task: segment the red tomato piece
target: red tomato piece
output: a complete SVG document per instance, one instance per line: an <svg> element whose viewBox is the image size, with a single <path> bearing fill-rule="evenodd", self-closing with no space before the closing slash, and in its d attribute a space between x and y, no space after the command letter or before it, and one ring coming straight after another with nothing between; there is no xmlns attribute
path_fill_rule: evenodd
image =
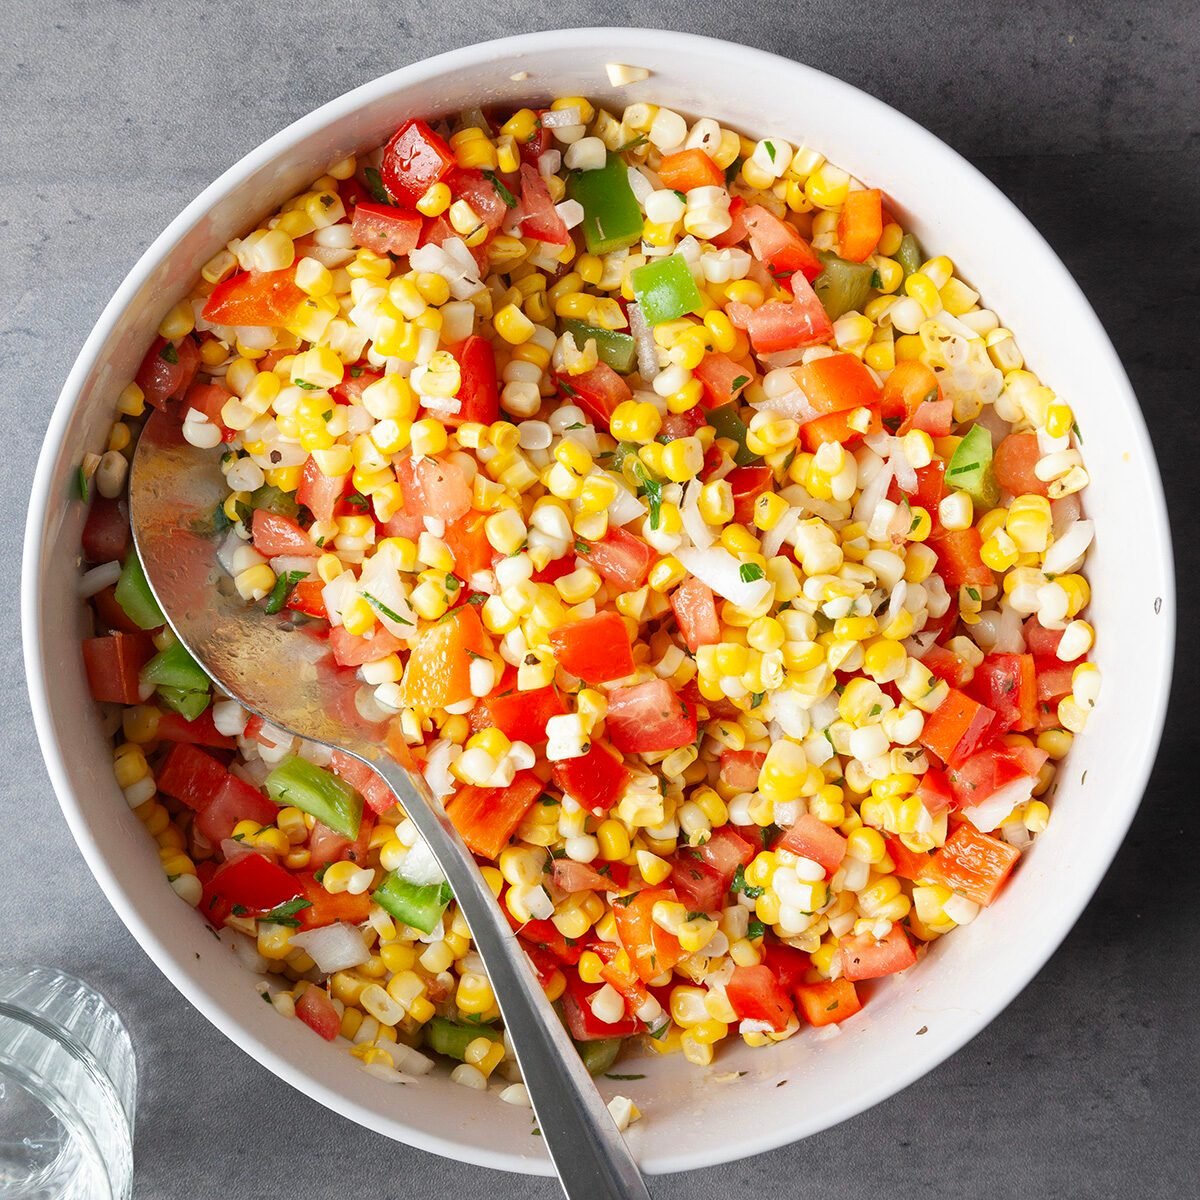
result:
<svg viewBox="0 0 1200 1200"><path fill-rule="evenodd" d="M206 752L188 744L175 744L171 749L158 773L157 782L160 791L174 798L195 811L200 811L222 790L229 774L221 762Z"/></svg>
<svg viewBox="0 0 1200 1200"><path fill-rule="evenodd" d="M581 621L551 630L550 643L555 658L566 671L592 684L623 678L633 673L635 667L628 630L622 617L615 612L604 612Z"/></svg>
<svg viewBox="0 0 1200 1200"><path fill-rule="evenodd" d="M927 853L920 853L909 850L898 837L885 836L886 851L895 864L895 873L899 878L915 881L931 878L932 864L932 856Z"/></svg>
<svg viewBox="0 0 1200 1200"><path fill-rule="evenodd" d="M141 632L140 627L130 619L115 597L115 585L112 585L93 595L92 602L96 613L99 630L133 633Z"/></svg>
<svg viewBox="0 0 1200 1200"><path fill-rule="evenodd" d="M725 174L707 153L697 147L664 155L660 162L658 173L664 188L684 192L703 186L725 187Z"/></svg>
<svg viewBox="0 0 1200 1200"><path fill-rule="evenodd" d="M735 316L742 318L756 353L767 354L821 344L833 337L832 323L812 288L801 274L791 276L790 285L794 294L791 302L769 301L756 308L741 311L744 306L730 305L727 310L735 325L739 323Z"/></svg>
<svg viewBox="0 0 1200 1200"><path fill-rule="evenodd" d="M969 757L989 732L996 715L993 710L981 704L957 689L951 688L947 697L933 713L927 715L924 727L919 739L920 744L938 756L943 762L953 766Z"/></svg>
<svg viewBox="0 0 1200 1200"><path fill-rule="evenodd" d="M862 1006L853 982L845 978L800 985L796 990L796 1000L805 1019L813 1027L820 1027L844 1021L861 1010Z"/></svg>
<svg viewBox="0 0 1200 1200"><path fill-rule="evenodd" d="M996 732L1032 729L1037 721L1037 683L1033 654L988 654L976 669L968 690L972 696L996 713Z"/></svg>
<svg viewBox="0 0 1200 1200"><path fill-rule="evenodd" d="M610 526L603 539L595 542L581 543L587 549L578 549L578 556L591 564L604 579L622 592L635 591L644 583L650 568L657 557L656 551L644 541L619 526Z"/></svg>
<svg viewBox="0 0 1200 1200"><path fill-rule="evenodd" d="M1023 637L1028 651L1034 655L1036 659L1057 657L1057 652L1064 630L1049 630L1042 626L1037 617L1031 617L1023 623Z"/></svg>
<svg viewBox="0 0 1200 1200"><path fill-rule="evenodd" d="M610 366L602 362L582 375L556 374L555 379L570 403L576 403L588 413L599 426L608 429L613 413L620 404L631 399L632 393L626 380Z"/></svg>
<svg viewBox="0 0 1200 1200"><path fill-rule="evenodd" d="M712 831L708 840L696 848L701 860L718 872L724 881L724 891L728 890L739 865L746 866L753 860L757 852L754 846L728 824Z"/></svg>
<svg viewBox="0 0 1200 1200"><path fill-rule="evenodd" d="M864 436L880 432L882 427L878 407L862 410L854 410L832 413L807 422L801 429L801 440L807 452L815 453L822 443L836 442L846 445L853 445ZM865 411L868 415L865 429L860 427L861 423L860 414Z"/></svg>
<svg viewBox="0 0 1200 1200"><path fill-rule="evenodd" d="M666 680L656 679L628 687L618 688L610 693L606 722L607 734L613 745L624 753L656 752L675 749L694 742L697 734L697 718Z"/></svg>
<svg viewBox="0 0 1200 1200"><path fill-rule="evenodd" d="M585 984L573 970L566 973L567 989L562 998L563 1014L573 1040L581 1042L633 1036L643 1028L642 1023L633 1017L627 1016L614 1023L603 1022L596 1017L587 1001L599 988L599 984Z"/></svg>
<svg viewBox="0 0 1200 1200"><path fill-rule="evenodd" d="M719 773L721 781L728 787L737 792L748 792L757 790L760 771L766 756L765 752L728 749L721 751Z"/></svg>
<svg viewBox="0 0 1200 1200"><path fill-rule="evenodd" d="M380 255L390 254L406 255L416 248L423 225L423 219L420 214L395 206L367 201L360 201L353 210L352 236L357 244Z"/></svg>
<svg viewBox="0 0 1200 1200"><path fill-rule="evenodd" d="M475 853L494 860L498 857L543 789L542 781L530 771L522 771L507 788L462 787L446 806L446 812L470 849Z"/></svg>
<svg viewBox="0 0 1200 1200"><path fill-rule="evenodd" d="M147 403L160 410L165 408L168 401L181 399L193 381L199 365L199 351L194 339L189 336L170 342L159 335L152 343L135 376L135 381L144 393Z"/></svg>
<svg viewBox="0 0 1200 1200"><path fill-rule="evenodd" d="M155 736L157 740L196 745L219 749L234 749L237 740L221 733L216 729L210 705L197 719L189 720L171 710L160 711Z"/></svg>
<svg viewBox="0 0 1200 1200"><path fill-rule="evenodd" d="M401 460L396 467L397 478L404 493L408 513L454 523L471 510L471 489L461 469L454 462L432 457L424 457L415 464L411 458Z"/></svg>
<svg viewBox="0 0 1200 1200"><path fill-rule="evenodd" d="M859 935L842 937L839 942L844 977L852 982L881 977L896 973L914 965L916 958L912 946L900 925L893 925L887 936L877 940L870 932Z"/></svg>
<svg viewBox="0 0 1200 1200"><path fill-rule="evenodd" d="M455 575L467 582L475 573L490 570L497 555L487 538L485 528L487 514L470 511L462 517L446 525L443 539L455 560Z"/></svg>
<svg viewBox="0 0 1200 1200"><path fill-rule="evenodd" d="M364 389L383 377L382 373L354 364L344 376L342 381L331 388L330 393L338 403L349 404L360 401Z"/></svg>
<svg viewBox="0 0 1200 1200"><path fill-rule="evenodd" d="M939 402L942 398L940 385L934 372L920 360L912 359L899 361L884 382L881 399L882 415L885 426L894 433L904 431L923 404Z"/></svg>
<svg viewBox="0 0 1200 1200"><path fill-rule="evenodd" d="M798 271L809 283L822 273L824 265L808 243L795 227L785 222L760 205L747 206L742 215L748 234L753 256L766 265L773 277L791 287L788 278Z"/></svg>
<svg viewBox="0 0 1200 1200"><path fill-rule="evenodd" d="M754 372L737 363L727 355L717 352L707 353L692 373L700 380L703 387L703 407L710 409L721 407L733 401L754 378Z"/></svg>
<svg viewBox="0 0 1200 1200"><path fill-rule="evenodd" d="M231 836L237 823L242 820L253 820L263 825L274 824L279 808L263 793L232 773L226 772L223 782L210 801L198 811L195 820L196 829L215 847Z"/></svg>
<svg viewBox="0 0 1200 1200"><path fill-rule="evenodd" d="M128 552L131 544L130 524L125 501L106 498L96 492L92 500L81 536L81 546L85 560L95 564L123 560Z"/></svg>
<svg viewBox="0 0 1200 1200"><path fill-rule="evenodd" d="M1048 756L1046 752L1031 747L1011 746L997 742L984 747L959 763L951 766L947 774L957 807L972 808L982 803L1001 789L1023 781L1023 786L1013 801L1014 805L1023 799L1027 799L1037 775Z"/></svg>
<svg viewBox="0 0 1200 1200"><path fill-rule="evenodd" d="M459 412L438 417L446 424L456 426L465 422L476 422L489 425L499 420L499 388L494 349L486 339L477 335L472 335L451 350L459 364L461 382L456 396L462 402Z"/></svg>
<svg viewBox="0 0 1200 1200"><path fill-rule="evenodd" d="M524 163L520 170L520 198L522 214L521 231L524 236L559 245L566 245L570 240L570 233L556 209L545 180L534 166Z"/></svg>
<svg viewBox="0 0 1200 1200"><path fill-rule="evenodd" d="M881 192L877 189L851 190L846 196L837 224L837 234L841 257L853 262L861 263L874 253L883 231Z"/></svg>
<svg viewBox="0 0 1200 1200"><path fill-rule="evenodd" d="M613 881L589 865L566 859L556 859L553 863L551 872L553 883L563 891L570 894L586 891L606 892L613 889Z"/></svg>
<svg viewBox="0 0 1200 1200"><path fill-rule="evenodd" d="M317 557L320 553L304 529L289 517L262 509L255 509L252 520L252 533L254 548L265 557L270 558L278 556L300 556Z"/></svg>
<svg viewBox="0 0 1200 1200"><path fill-rule="evenodd" d="M994 573L983 561L981 555L982 537L976 526L964 530L950 532L942 531L928 539L927 543L938 557L938 572L949 590L963 586L988 587L995 585Z"/></svg>
<svg viewBox="0 0 1200 1200"><path fill-rule="evenodd" d="M566 710L556 687L550 686L522 692L515 688L515 672L506 672L507 678L491 695L478 701L471 715L474 723L476 713L480 714L478 728L493 726L499 729L512 741L521 741L535 747L547 741L546 724L551 717L563 714Z"/></svg>
<svg viewBox="0 0 1200 1200"><path fill-rule="evenodd" d="M414 205L434 183L441 181L455 167L455 157L445 140L433 131L426 122L418 119L411 119L402 125L385 147L380 169L382 181L394 199Z"/></svg>
<svg viewBox="0 0 1200 1200"><path fill-rule="evenodd" d="M684 955L678 940L652 921L652 911L656 901L677 899L674 892L665 887L651 887L615 899L613 910L619 940L629 957L639 978L647 983L675 966Z"/></svg>
<svg viewBox="0 0 1200 1200"><path fill-rule="evenodd" d="M603 966L600 973L603 981L611 985L624 999L627 1014L636 1017L637 1013L650 998L652 994L639 979L620 970L610 962Z"/></svg>
<svg viewBox="0 0 1200 1200"><path fill-rule="evenodd" d="M684 413L668 413L664 415L658 440L672 441L693 435L707 423L702 406L698 405Z"/></svg>
<svg viewBox="0 0 1200 1200"><path fill-rule="evenodd" d="M946 773L938 768L930 766L922 777L915 794L930 815L935 816L953 806L954 796Z"/></svg>
<svg viewBox="0 0 1200 1200"><path fill-rule="evenodd" d="M314 985L306 989L295 1004L295 1016L326 1041L333 1041L339 1036L341 1021L329 995L323 988Z"/></svg>
<svg viewBox="0 0 1200 1200"><path fill-rule="evenodd" d="M745 219L745 214L747 207L745 200L739 196L733 196L730 201L729 212L731 223L729 229L709 239L713 245L722 248L735 246L746 240L748 236L748 230Z"/></svg>
<svg viewBox="0 0 1200 1200"><path fill-rule="evenodd" d="M333 862L347 860L354 862L365 861L369 848L369 840L375 823L373 812L364 811L357 837L353 840L333 830L319 821L315 822L308 839L309 858L309 868L314 871Z"/></svg>
<svg viewBox="0 0 1200 1200"><path fill-rule="evenodd" d="M1046 659L1039 661L1036 679L1036 690L1038 700L1043 703L1058 700L1072 692L1074 665Z"/></svg>
<svg viewBox="0 0 1200 1200"><path fill-rule="evenodd" d="M203 310L203 318L213 324L233 326L282 327L293 315L297 307L309 297L295 282L295 267L270 272L240 272L219 283L210 296Z"/></svg>
<svg viewBox="0 0 1200 1200"><path fill-rule="evenodd" d="M367 765L351 755L335 750L332 756L330 766L332 771L362 795L366 803L373 812L381 815L393 808L397 798L385 780Z"/></svg>
<svg viewBox="0 0 1200 1200"><path fill-rule="evenodd" d="M918 408L912 418L910 428L926 432L933 438L945 437L951 433L953 424L953 401L948 399L923 404Z"/></svg>
<svg viewBox="0 0 1200 1200"><path fill-rule="evenodd" d="M550 920L534 920L521 924L504 908L505 915L519 937L529 945L544 951L559 962L570 966L578 962L585 948L584 943L576 938L569 942Z"/></svg>
<svg viewBox="0 0 1200 1200"><path fill-rule="evenodd" d="M739 1020L768 1022L777 1033L786 1029L795 1012L792 999L767 965L760 964L752 966L736 966L726 985L726 991L729 1002Z"/></svg>
<svg viewBox="0 0 1200 1200"><path fill-rule="evenodd" d="M346 493L350 480L350 475L326 476L317 465L316 461L310 457L304 465L300 483L295 494L297 503L307 507L317 522L328 523L333 521L338 504Z"/></svg>
<svg viewBox="0 0 1200 1200"><path fill-rule="evenodd" d="M847 839L810 814L804 814L785 833L776 846L816 862L831 876L836 872L846 854Z"/></svg>
<svg viewBox="0 0 1200 1200"><path fill-rule="evenodd" d="M681 634L690 651L694 654L701 646L716 644L721 640L720 625L712 589L694 576L689 576L670 594L670 602Z"/></svg>
<svg viewBox="0 0 1200 1200"><path fill-rule="evenodd" d="M794 947L776 943L764 943L762 950L763 960L789 996L803 983L811 967L811 961L808 955Z"/></svg>
<svg viewBox="0 0 1200 1200"><path fill-rule="evenodd" d="M406 644L377 623L367 635L352 635L340 625L330 629L329 637L334 659L340 667L359 667L365 663L376 662L404 648Z"/></svg>
<svg viewBox="0 0 1200 1200"><path fill-rule="evenodd" d="M993 458L993 471L997 482L1003 491L1014 496L1024 494L1048 495L1048 483L1038 478L1035 472L1035 467L1041 456L1036 433L1013 433L1005 437L996 448Z"/></svg>
<svg viewBox="0 0 1200 1200"><path fill-rule="evenodd" d="M310 902L309 906L299 910L296 915L302 929L313 929L340 922L352 925L360 925L367 921L370 915L371 902L369 893L354 895L348 892L330 894L316 880L312 871L299 875L304 895Z"/></svg>
<svg viewBox="0 0 1200 1200"><path fill-rule="evenodd" d="M725 477L733 493L734 505L734 522L746 525L752 521L755 503L759 496L769 489L773 476L771 467L761 464L755 464L735 468Z"/></svg>
<svg viewBox="0 0 1200 1200"><path fill-rule="evenodd" d="M181 408L184 414L193 409L201 413L212 423L222 429L222 439L229 442L235 434L222 423L221 414L224 406L232 394L224 386L214 383L202 383L193 381L183 398Z"/></svg>
<svg viewBox="0 0 1200 1200"><path fill-rule="evenodd" d="M489 230L494 232L502 225L509 208L494 183L479 170L472 168L462 168L453 171L447 181L455 198L467 201L472 209Z"/></svg>
<svg viewBox="0 0 1200 1200"><path fill-rule="evenodd" d="M198 910L218 929L237 908L240 915L255 917L263 915L302 894L303 888L299 878L261 853L250 851L217 867L204 886Z"/></svg>
<svg viewBox="0 0 1200 1200"><path fill-rule="evenodd" d="M684 849L673 858L669 885L676 893L678 899L691 912L716 913L723 907L728 888L726 881L718 871L696 856L688 849Z"/></svg>
<svg viewBox="0 0 1200 1200"><path fill-rule="evenodd" d="M139 704L139 672L154 654L153 642L147 633L119 633L84 639L82 645L85 669L91 694L99 702L130 704Z"/></svg>
<svg viewBox="0 0 1200 1200"><path fill-rule="evenodd" d="M586 810L597 816L603 816L618 802L630 777L630 773L620 756L616 754L602 741L593 740L585 756L557 761L553 766L553 777L560 789L574 799Z"/></svg>
<svg viewBox="0 0 1200 1200"><path fill-rule="evenodd" d="M962 657L944 646L934 644L927 649L921 659L922 664L936 677L946 682L952 687L961 688L967 685L972 674L972 669Z"/></svg>
<svg viewBox="0 0 1200 1200"><path fill-rule="evenodd" d="M970 823L962 823L932 857L937 871L946 886L982 906L992 903L1003 887L1020 856L1020 850L999 839L978 831Z"/></svg>

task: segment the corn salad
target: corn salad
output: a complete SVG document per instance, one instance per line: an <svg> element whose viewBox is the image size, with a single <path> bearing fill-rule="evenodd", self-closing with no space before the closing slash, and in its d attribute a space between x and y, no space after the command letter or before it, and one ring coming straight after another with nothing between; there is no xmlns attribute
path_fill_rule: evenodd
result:
<svg viewBox="0 0 1200 1200"><path fill-rule="evenodd" d="M1022 852L1047 826L1055 773L1099 696L1083 561L1094 533L1078 499L1088 481L1072 409L1027 367L1014 335L943 255L927 257L886 199L802 143L761 139L643 102L612 112L576 96L543 107L404 123L384 148L341 160L265 222L205 262L192 294L167 311L136 378L120 393L106 447L79 468L94 635L83 644L91 691L114 714L116 780L158 847L169 885L212 924L249 940L274 1008L347 1045L368 1072L395 1082L452 1058L457 1082L527 1104L484 967L439 870L390 791L364 766L266 725L217 692L172 637L144 581L119 501L147 405L173 412L191 444L219 453L230 492L218 512L221 561L244 600L328 637L331 656L361 681L356 702L394 757L421 772L465 838L593 1071L606 1071L629 1040L707 1066L729 1038L758 1047L855 1016L875 986L995 900Z"/></svg>

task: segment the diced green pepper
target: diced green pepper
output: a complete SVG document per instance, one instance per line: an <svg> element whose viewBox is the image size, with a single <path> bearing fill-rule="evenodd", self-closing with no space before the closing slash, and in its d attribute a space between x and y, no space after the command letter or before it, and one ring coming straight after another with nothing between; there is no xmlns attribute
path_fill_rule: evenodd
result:
<svg viewBox="0 0 1200 1200"><path fill-rule="evenodd" d="M286 572L278 577L275 584L267 598L264 611L269 615L274 615L282 611L296 585L308 576L308 572L300 570Z"/></svg>
<svg viewBox="0 0 1200 1200"><path fill-rule="evenodd" d="M568 184L568 195L584 208L583 230L589 253L604 254L631 246L641 240L644 222L642 211L629 183L627 166L620 156L610 153L603 168L573 173Z"/></svg>
<svg viewBox="0 0 1200 1200"><path fill-rule="evenodd" d="M165 623L165 619L151 591L137 552L131 550L123 565L114 593L115 599L126 614L139 628L148 630L160 627Z"/></svg>
<svg viewBox="0 0 1200 1200"><path fill-rule="evenodd" d="M372 895L372 899L397 920L424 933L431 934L453 896L447 883L423 885L414 884L392 870Z"/></svg>
<svg viewBox="0 0 1200 1200"><path fill-rule="evenodd" d="M728 403L712 409L707 413L707 422L715 431L716 437L731 440L739 444L734 459L736 465L743 466L758 460L758 456L748 449L747 440L748 428L739 415L735 403Z"/></svg>
<svg viewBox="0 0 1200 1200"><path fill-rule="evenodd" d="M870 293L874 270L869 264L849 262L828 251L818 251L818 255L824 264L824 271L813 281L813 287L831 321L835 320L850 311L861 311Z"/></svg>
<svg viewBox="0 0 1200 1200"><path fill-rule="evenodd" d="M425 1043L436 1053L461 1061L465 1060L466 1048L477 1038L483 1037L495 1042L502 1041L502 1031L488 1024L469 1022L456 1022L446 1018L435 1016L423 1028Z"/></svg>
<svg viewBox="0 0 1200 1200"><path fill-rule="evenodd" d="M903 236L899 247L893 257L901 266L905 277L919 270L922 263L922 254L918 242L913 234L909 233Z"/></svg>
<svg viewBox="0 0 1200 1200"><path fill-rule="evenodd" d="M253 509L262 509L266 511L294 519L298 512L298 504L293 495L282 491L273 485L265 484L252 492L250 498L250 504Z"/></svg>
<svg viewBox="0 0 1200 1200"><path fill-rule="evenodd" d="M969 429L957 446L947 466L945 478L948 487L967 492L978 505L990 509L998 502L1000 493L992 466L993 452L991 434L981 425L976 424Z"/></svg>
<svg viewBox="0 0 1200 1200"><path fill-rule="evenodd" d="M140 677L143 682L158 686L166 686L185 691L208 691L210 684L209 678L181 643L175 642L149 660L141 670Z"/></svg>
<svg viewBox="0 0 1200 1200"><path fill-rule="evenodd" d="M609 1038L576 1043L576 1047L585 1067L592 1076L602 1075L612 1067L622 1046L622 1038Z"/></svg>
<svg viewBox="0 0 1200 1200"><path fill-rule="evenodd" d="M185 690L167 685L159 685L156 691L159 698L167 707L177 712L189 721L197 719L205 710L211 701L210 691Z"/></svg>
<svg viewBox="0 0 1200 1200"><path fill-rule="evenodd" d="M680 254L672 254L637 267L630 274L630 282L643 315L649 325L653 326L701 310L703 299L687 262Z"/></svg>
<svg viewBox="0 0 1200 1200"><path fill-rule="evenodd" d="M636 343L630 335L589 325L579 320L569 319L564 322L565 331L571 333L578 348L583 351L588 339L595 340L599 359L620 373L627 374L632 370L636 362Z"/></svg>
<svg viewBox="0 0 1200 1200"><path fill-rule="evenodd" d="M362 796L343 780L303 758L291 756L282 761L265 780L265 788L270 799L280 806L293 806L309 814L334 831L354 840L358 835L363 807Z"/></svg>

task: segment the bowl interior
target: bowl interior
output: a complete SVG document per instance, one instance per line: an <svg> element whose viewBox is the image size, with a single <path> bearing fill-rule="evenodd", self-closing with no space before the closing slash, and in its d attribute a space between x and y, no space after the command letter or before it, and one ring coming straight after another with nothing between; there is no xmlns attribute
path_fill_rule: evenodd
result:
<svg viewBox="0 0 1200 1200"><path fill-rule="evenodd" d="M821 73L754 50L690 36L633 30L578 30L509 39L443 55L368 84L300 121L240 162L192 204L152 246L103 315L63 391L40 462L27 533L24 591L27 666L35 717L57 792L80 846L115 907L158 965L215 1024L276 1073L341 1113L392 1137L453 1157L503 1169L548 1173L549 1165L529 1114L435 1076L416 1086L390 1087L363 1074L343 1049L327 1047L262 1004L234 954L167 890L152 846L115 786L108 751L86 689L76 644L83 627L74 589L83 507L67 500L80 455L103 442L116 394L137 367L163 310L185 293L205 259L341 157L380 144L406 116L582 93L616 111L641 98L755 133L808 144L871 184L881 186L930 253L947 253L1013 331L1030 365L1076 410L1093 483L1086 504L1100 531L1088 563L1105 693L1056 786L1053 820L999 903L931 951L919 968L876 989L865 1012L830 1037L810 1030L767 1052L727 1043L713 1068L702 1072L674 1056L621 1067L643 1080L600 1083L605 1094L630 1094L647 1117L629 1133L635 1150L652 1173L693 1168L771 1148L831 1125L907 1085L972 1036L1024 986L1072 925L1109 864L1140 798L1161 730L1173 642L1173 585L1161 487L1140 414L1112 347L1070 276L1024 219L989 183L934 137L881 103ZM648 67L653 74L643 83L614 89L603 70L609 61ZM1138 697L1134 726L1117 701Z"/></svg>

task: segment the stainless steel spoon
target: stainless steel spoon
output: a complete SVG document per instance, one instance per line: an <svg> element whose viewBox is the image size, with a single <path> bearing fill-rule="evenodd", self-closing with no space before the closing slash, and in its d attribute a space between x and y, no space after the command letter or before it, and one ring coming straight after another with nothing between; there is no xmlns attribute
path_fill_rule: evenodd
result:
<svg viewBox="0 0 1200 1200"><path fill-rule="evenodd" d="M228 494L217 451L199 450L184 442L177 423L156 412L144 426L134 457L130 481L130 507L134 541L152 591L178 639L214 681L249 710L294 735L349 753L371 767L388 783L439 864L470 927L475 945L484 961L545 1142L566 1195L574 1200L649 1200L649 1194L634 1159L463 840L420 775L403 768L382 751L381 729L360 717L353 698L360 685L352 672L334 667L325 641L288 628L285 621L241 600L215 557L221 537L214 532L214 512Z"/></svg>

